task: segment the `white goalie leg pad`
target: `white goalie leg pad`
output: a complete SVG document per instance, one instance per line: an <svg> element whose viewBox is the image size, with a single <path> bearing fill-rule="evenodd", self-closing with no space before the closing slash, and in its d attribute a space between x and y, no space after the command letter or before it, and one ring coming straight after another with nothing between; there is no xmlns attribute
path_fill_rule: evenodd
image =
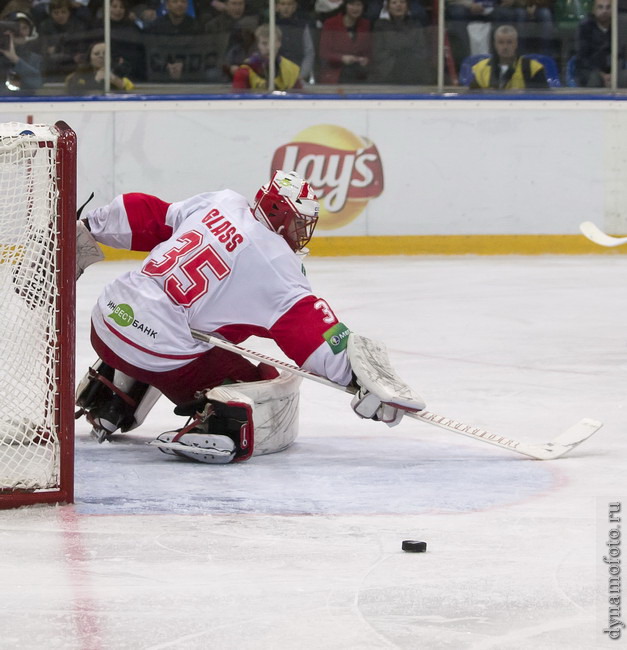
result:
<svg viewBox="0 0 627 650"><path fill-rule="evenodd" d="M162 394L157 388L138 382L131 377L97 359L78 385L76 393L76 405L81 408L76 417L85 414L93 427L92 434L100 443L120 429L123 433L139 427Z"/></svg>
<svg viewBox="0 0 627 650"><path fill-rule="evenodd" d="M125 432L132 430L140 426L144 421L148 414L162 395L161 391L153 386L149 385L145 392L138 403L133 413L133 420L132 424L124 429Z"/></svg>
<svg viewBox="0 0 627 650"><path fill-rule="evenodd" d="M102 361L99 357L81 379L77 386L75 396L75 402L80 405L80 402L87 396L87 390L95 380L94 377L94 372L99 373L104 365Z"/></svg>
<svg viewBox="0 0 627 650"><path fill-rule="evenodd" d="M250 456L268 454L282 451L292 444L298 433L298 416L300 377L285 372L275 379L228 385L206 390L202 393L207 401L202 412L197 411L195 420L184 429L164 433L149 443L160 449L163 453L172 454L205 463L220 464L247 460Z"/></svg>
<svg viewBox="0 0 627 650"><path fill-rule="evenodd" d="M134 396L137 402L132 413L132 422L130 419L122 431L126 432L139 427L143 422L162 394L156 387L143 384L146 388L142 393L141 383L119 371L112 368L98 358L81 380L77 386L75 402L78 406L88 410L102 398L113 395L108 385L112 385L120 391ZM137 385L141 387L136 394L132 393ZM106 394L101 396L100 392Z"/></svg>
<svg viewBox="0 0 627 650"><path fill-rule="evenodd" d="M104 255L95 239L82 220L77 220L77 227L76 254L76 280L80 277L86 268L91 265L104 259Z"/></svg>
<svg viewBox="0 0 627 650"><path fill-rule="evenodd" d="M275 379L221 386L204 392L207 399L228 402L250 403L252 407L254 434L249 442L252 447L252 455L263 455L279 452L290 446L298 436L299 390L302 378L287 372L283 372Z"/></svg>
<svg viewBox="0 0 627 650"><path fill-rule="evenodd" d="M360 389L351 402L352 407L359 417L382 421L391 426L398 424L402 418L404 411L414 412L422 410L426 407L425 400L397 375L389 360L387 350L382 343L351 333L348 339L347 352L352 369Z"/></svg>

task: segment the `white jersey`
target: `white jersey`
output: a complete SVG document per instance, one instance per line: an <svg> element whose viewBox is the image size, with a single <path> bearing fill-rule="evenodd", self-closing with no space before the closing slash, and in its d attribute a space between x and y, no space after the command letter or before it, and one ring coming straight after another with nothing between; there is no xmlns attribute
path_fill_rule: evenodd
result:
<svg viewBox="0 0 627 650"><path fill-rule="evenodd" d="M153 372L162 372L180 367L200 356L213 346L191 338L190 328L215 333L236 344L253 335L273 338L285 354L300 366L345 385L349 383L351 376L350 365L345 351L348 330L335 316L326 302L313 295L298 258L283 239L255 220L244 197L230 190L201 194L180 202L169 204L146 194L127 194L119 196L109 205L89 212L87 218L93 237L102 244L119 248L151 251L140 269L124 274L105 287L92 313L92 320L96 333L111 350L131 364Z"/></svg>

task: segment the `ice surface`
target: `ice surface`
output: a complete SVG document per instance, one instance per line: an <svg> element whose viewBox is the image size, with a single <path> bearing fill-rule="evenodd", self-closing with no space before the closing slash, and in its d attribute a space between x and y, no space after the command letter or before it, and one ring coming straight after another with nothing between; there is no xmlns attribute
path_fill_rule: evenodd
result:
<svg viewBox="0 0 627 650"><path fill-rule="evenodd" d="M397 372L421 393L432 411L530 443L549 441L584 416L604 421L605 427L564 459L541 463L408 419L394 429L357 419L349 408L349 396L308 381L302 385L301 434L289 451L231 466L211 466L181 461L144 444L160 433L182 425L163 398L140 429L101 446L89 439L84 419L77 423L77 481L75 506L25 508L0 514L0 648L39 649L371 649L565 649L616 648L626 640L608 640L608 564L608 503L621 502L627 513L627 457L625 395L627 388L627 259L621 256L537 257L468 257L310 259L307 266L313 287L354 331L386 342ZM88 269L78 285L77 375L96 359L89 345L89 312L102 285L132 263L104 263ZM411 555L400 550L402 539L426 540L428 552ZM279 357L281 353L270 342L252 339L245 345Z"/></svg>

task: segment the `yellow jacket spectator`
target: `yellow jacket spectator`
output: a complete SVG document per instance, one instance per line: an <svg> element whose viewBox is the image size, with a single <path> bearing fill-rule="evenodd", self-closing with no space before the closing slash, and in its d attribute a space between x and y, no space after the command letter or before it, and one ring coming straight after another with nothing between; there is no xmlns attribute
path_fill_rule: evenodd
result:
<svg viewBox="0 0 627 650"><path fill-rule="evenodd" d="M234 74L232 87L238 89L250 88L263 89L268 88L268 79L270 55L269 26L265 24L258 27L255 33L257 50L238 67ZM281 31L277 26L275 34L275 71L274 86L276 90L286 90L294 88L302 88L302 82L300 78L300 67L293 62L277 54L281 44Z"/></svg>
<svg viewBox="0 0 627 650"><path fill-rule="evenodd" d="M472 68L473 76L469 85L470 89L522 89L527 88L544 89L549 87L544 66L536 60L525 56L518 56L518 36L514 27L507 25L503 25L496 29L494 35L494 55L478 62Z"/></svg>

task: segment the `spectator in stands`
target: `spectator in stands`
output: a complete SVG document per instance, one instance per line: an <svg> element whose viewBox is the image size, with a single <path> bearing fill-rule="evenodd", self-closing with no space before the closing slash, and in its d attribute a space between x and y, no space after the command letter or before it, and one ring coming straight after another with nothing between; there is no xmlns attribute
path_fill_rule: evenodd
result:
<svg viewBox="0 0 627 650"><path fill-rule="evenodd" d="M509 25L502 25L495 30L493 39L494 49L493 55L476 63L472 69L473 77L469 85L470 89L521 89L525 88L544 89L549 87L546 74L543 65L534 59L518 55L518 36L515 28Z"/></svg>
<svg viewBox="0 0 627 650"><path fill-rule="evenodd" d="M384 0L369 0L366 5L365 16L373 25L377 19L388 19L390 15L388 8L388 3ZM420 0L408 0L408 13L413 19L419 21L422 26L429 26L431 23L425 7L421 4Z"/></svg>
<svg viewBox="0 0 627 650"><path fill-rule="evenodd" d="M271 51L270 42L270 32L269 25L263 24L255 30L256 51L243 62L234 73L232 87L236 89L268 89L269 64ZM274 86L276 90L288 90L294 88L301 88L302 85L299 66L285 57L278 54L282 44L282 33L280 28L276 26L274 51L275 63L275 71Z"/></svg>
<svg viewBox="0 0 627 650"><path fill-rule="evenodd" d="M316 27L320 30L326 20L340 13L343 7L343 0L315 0L314 9L316 20Z"/></svg>
<svg viewBox="0 0 627 650"><path fill-rule="evenodd" d="M246 15L246 5L245 0L226 0L224 11L218 16L212 19L206 24L207 44L214 60L207 70L207 80L215 82L232 81L233 75L241 63L253 52L255 44L254 32L258 25L259 21L255 15Z"/></svg>
<svg viewBox="0 0 627 650"><path fill-rule="evenodd" d="M233 7L228 7L228 0L194 0L194 4L196 8L196 15L198 16L203 27L210 21L225 12L231 14L234 12ZM256 17L260 22L263 16L267 21L268 8L268 0L246 0L242 15L252 16Z"/></svg>
<svg viewBox="0 0 627 650"><path fill-rule="evenodd" d="M225 9L225 0L195 0L195 8L196 16L200 23L202 28L206 27L207 22L221 14Z"/></svg>
<svg viewBox="0 0 627 650"><path fill-rule="evenodd" d="M73 72L87 48L85 40L89 37L86 33L86 25L74 15L70 0L51 0L49 7L50 16L41 23L39 31L42 44L44 73L47 81L62 81L69 73Z"/></svg>
<svg viewBox="0 0 627 650"><path fill-rule="evenodd" d="M73 95L92 94L105 91L105 75L106 47L104 42L98 42L92 44L88 50L85 63L79 64L75 72L71 73L65 80L66 94ZM134 89L134 84L126 77L119 75L114 62L110 77L110 85L112 90L128 91Z"/></svg>
<svg viewBox="0 0 627 650"><path fill-rule="evenodd" d="M430 58L424 28L420 20L410 15L408 0L385 0L385 7L388 18L380 18L375 21L373 37L373 68L372 81L377 83L400 84L430 84L435 82L435 68Z"/></svg>
<svg viewBox="0 0 627 650"><path fill-rule="evenodd" d="M10 20L9 16L10 14L21 13L28 15L35 26L37 24L34 18L33 11L33 0L8 0L8 2L0 2L0 20L5 21Z"/></svg>
<svg viewBox="0 0 627 650"><path fill-rule="evenodd" d="M91 26L94 20L94 15L91 10L90 4L90 0L71 0L72 8L75 16L84 23L87 27Z"/></svg>
<svg viewBox="0 0 627 650"><path fill-rule="evenodd" d="M144 31L148 31L157 18L161 7L162 7L160 0L139 0L139 3L135 0L129 0L129 17L136 23L140 30ZM101 2L103 0L97 0Z"/></svg>
<svg viewBox="0 0 627 650"><path fill-rule="evenodd" d="M132 17L127 0L110 0L110 23L112 58L116 63L116 67L120 74L135 80L144 80L146 76L146 65L144 39L144 34L138 24ZM98 24L103 24L101 19Z"/></svg>
<svg viewBox="0 0 627 650"><path fill-rule="evenodd" d="M39 89L42 85L41 67L42 61L41 56L37 52L37 32L31 17L22 12L7 15L6 20L17 22L17 31L7 31L0 35L0 80L4 80L0 85L0 94L15 93L19 92L23 94Z"/></svg>
<svg viewBox="0 0 627 650"><path fill-rule="evenodd" d="M136 80L145 79L146 72L145 53L142 31L130 16L127 0L110 0L110 19L112 58L118 62L118 68L131 78Z"/></svg>
<svg viewBox="0 0 627 650"><path fill-rule="evenodd" d="M31 16L36 27L38 29L43 21L49 16L49 0L9 0L9 3L5 7L5 11L9 5L15 2L19 4L25 3L30 5L30 9L23 11Z"/></svg>
<svg viewBox="0 0 627 650"><path fill-rule="evenodd" d="M555 27L552 9L555 0L526 0L526 5L519 10L519 28L524 30L524 52L536 52L548 55L554 55L553 40L555 36Z"/></svg>
<svg viewBox="0 0 627 650"><path fill-rule="evenodd" d="M9 14L20 12L28 14L38 30L39 30L41 23L49 17L50 13L50 0L8 0L8 2L0 0L0 5L2 8L0 12L0 20L6 20ZM70 0L73 15L89 27L95 14L92 10L91 2L99 2L101 6L104 0Z"/></svg>
<svg viewBox="0 0 627 650"><path fill-rule="evenodd" d="M319 55L321 64L320 81L324 84L349 83L359 83L367 80L371 58L371 43L370 22L363 17L364 7L364 0L344 0L341 13L328 19L324 22L321 34Z"/></svg>
<svg viewBox="0 0 627 650"><path fill-rule="evenodd" d="M610 87L611 81L611 0L594 0L590 16L580 24L578 32L578 48L576 58L576 78L579 86L586 87ZM624 87L627 81L623 58L619 56L618 85Z"/></svg>
<svg viewBox="0 0 627 650"><path fill-rule="evenodd" d="M112 59L116 61L116 66L121 73L135 80L145 79L146 71L144 40L144 35L137 23L132 17L127 0L110 0L110 20ZM94 39L104 39L103 7L101 0L97 0L90 5L95 14L94 23Z"/></svg>
<svg viewBox="0 0 627 650"><path fill-rule="evenodd" d="M152 23L147 31L153 34L172 36L193 35L200 33L199 23L187 13L188 5L187 0L166 0L165 5L166 12Z"/></svg>
<svg viewBox="0 0 627 650"><path fill-rule="evenodd" d="M222 7L221 11L207 22L205 26L205 32L210 33L216 31L215 27L218 26L220 30L227 28L231 28L233 24L245 18L249 13L247 10L247 4L245 0L226 0L221 5ZM208 26L211 22L211 27Z"/></svg>
<svg viewBox="0 0 627 650"><path fill-rule="evenodd" d="M276 0L276 25L280 28L282 35L281 55L299 65L301 78L306 81L312 77L314 69L315 57L315 51L312 34L308 20L298 13L298 0Z"/></svg>
<svg viewBox="0 0 627 650"><path fill-rule="evenodd" d="M200 45L194 42L194 37L200 35L200 24L187 13L188 7L187 0L166 0L165 8L167 12L155 20L145 32L151 36L147 41L150 72L165 73L168 81L187 82L193 80L193 72L191 67L197 57L191 56L194 45Z"/></svg>
<svg viewBox="0 0 627 650"><path fill-rule="evenodd" d="M453 56L457 65L461 64L462 60L471 53L469 33L469 25L478 23L503 24L511 24L519 22L525 15L524 5L527 0L446 0L445 13L450 44ZM489 37L490 27L487 28L486 53L489 48Z"/></svg>

